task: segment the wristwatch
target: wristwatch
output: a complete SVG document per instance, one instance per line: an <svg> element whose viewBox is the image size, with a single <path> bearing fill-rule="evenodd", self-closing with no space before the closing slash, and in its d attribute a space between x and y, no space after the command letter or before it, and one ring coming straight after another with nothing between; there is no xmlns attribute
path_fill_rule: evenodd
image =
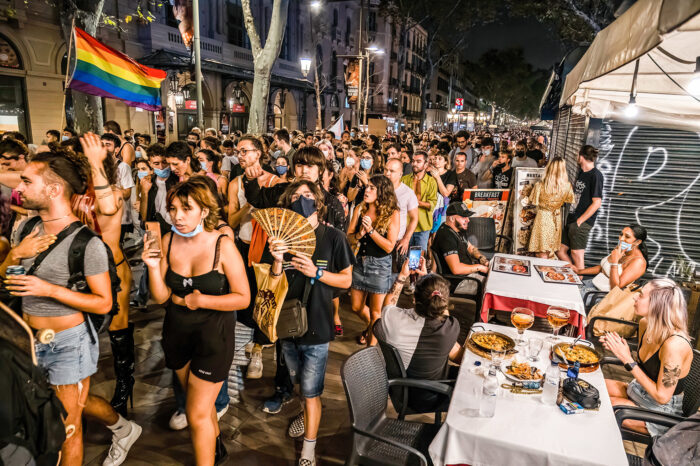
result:
<svg viewBox="0 0 700 466"><path fill-rule="evenodd" d="M313 285L315 281L320 280L323 275L324 271L323 269L319 268L317 268L317 272L315 277L312 279L311 280L311 284Z"/></svg>
<svg viewBox="0 0 700 466"><path fill-rule="evenodd" d="M624 367L626 370L631 372L635 366L636 367L638 365L637 362L633 361L630 363L626 363L625 362Z"/></svg>

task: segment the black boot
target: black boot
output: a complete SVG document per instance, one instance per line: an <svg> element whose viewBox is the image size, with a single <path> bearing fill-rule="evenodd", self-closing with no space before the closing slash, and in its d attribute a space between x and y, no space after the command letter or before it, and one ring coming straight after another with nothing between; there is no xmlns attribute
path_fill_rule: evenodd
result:
<svg viewBox="0 0 700 466"><path fill-rule="evenodd" d="M228 455L227 451L223 442L220 433L216 439L215 462L215 466L220 464L227 459Z"/></svg>
<svg viewBox="0 0 700 466"><path fill-rule="evenodd" d="M124 417L127 417L127 403L131 398L131 406L133 409L133 386L135 381L133 376L135 357L134 353L133 324L131 324L125 329L108 332L110 339L114 361L114 366L116 378L116 383L114 395L110 403L116 411Z"/></svg>

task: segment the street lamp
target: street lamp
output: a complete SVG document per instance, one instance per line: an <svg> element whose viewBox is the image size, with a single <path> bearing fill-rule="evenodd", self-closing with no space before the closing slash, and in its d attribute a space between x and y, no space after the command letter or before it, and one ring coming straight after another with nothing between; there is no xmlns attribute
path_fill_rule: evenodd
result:
<svg viewBox="0 0 700 466"><path fill-rule="evenodd" d="M312 60L310 58L306 57L301 57L300 60L300 64L301 72L304 78L306 78L307 77L310 70Z"/></svg>
<svg viewBox="0 0 700 466"><path fill-rule="evenodd" d="M319 10L322 5L322 2L319 0L315 0L310 3L310 7L315 10Z"/></svg>

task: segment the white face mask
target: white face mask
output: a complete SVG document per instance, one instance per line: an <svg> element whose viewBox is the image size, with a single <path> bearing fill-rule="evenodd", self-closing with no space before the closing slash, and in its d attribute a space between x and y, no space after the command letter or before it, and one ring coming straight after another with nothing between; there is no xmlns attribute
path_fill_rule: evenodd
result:
<svg viewBox="0 0 700 466"><path fill-rule="evenodd" d="M352 168L355 164L355 159L351 157L346 157L345 161L345 165L349 168Z"/></svg>
<svg viewBox="0 0 700 466"><path fill-rule="evenodd" d="M483 155L488 156L491 154L491 149L484 149L483 151Z"/></svg>

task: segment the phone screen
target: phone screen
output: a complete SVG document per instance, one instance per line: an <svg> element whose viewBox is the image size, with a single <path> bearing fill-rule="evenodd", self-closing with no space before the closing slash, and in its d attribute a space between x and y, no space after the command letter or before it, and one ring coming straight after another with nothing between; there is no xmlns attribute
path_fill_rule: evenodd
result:
<svg viewBox="0 0 700 466"><path fill-rule="evenodd" d="M418 269L420 265L421 249L420 247L411 247L409 254L409 269L414 270Z"/></svg>

